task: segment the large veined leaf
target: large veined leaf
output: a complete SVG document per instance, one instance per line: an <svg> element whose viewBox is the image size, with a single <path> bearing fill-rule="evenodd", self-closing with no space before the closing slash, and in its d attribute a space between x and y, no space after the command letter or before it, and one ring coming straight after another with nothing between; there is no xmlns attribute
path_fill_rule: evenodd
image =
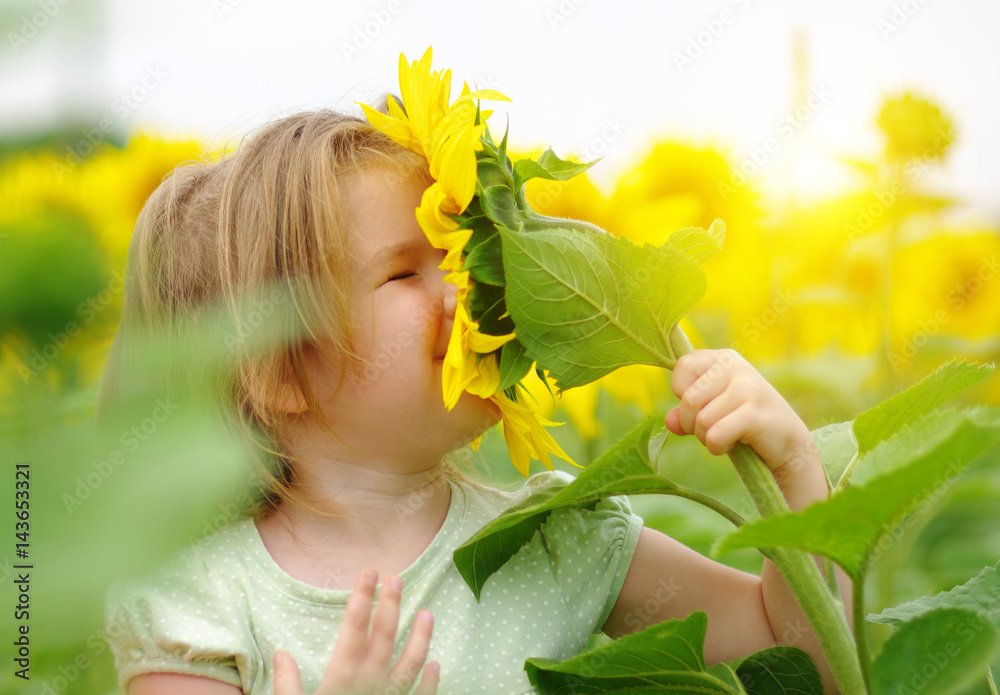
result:
<svg viewBox="0 0 1000 695"><path fill-rule="evenodd" d="M548 659L528 659L524 665L530 681L542 695L602 695L608 693L637 693L641 692L671 694L740 695L746 693L730 673L720 673L720 669L707 669L703 657L703 647L707 623L705 612L695 612L683 620L666 621L561 662Z"/></svg>
<svg viewBox="0 0 1000 695"><path fill-rule="evenodd" d="M892 540L887 533L908 514L932 502L951 478L957 475L973 460L1000 440L1000 408L980 408L929 415L927 419L899 432L877 446L866 458L867 480L860 486L850 486L803 510L761 519L744 525L717 544L716 553L744 547L791 547L831 557L856 579L866 563L885 551Z"/></svg>
<svg viewBox="0 0 1000 695"><path fill-rule="evenodd" d="M914 600L883 611L879 614L869 614L867 617L870 622L884 623L897 627L926 613L939 608L962 608L978 613L987 619L1000 631L1000 562L996 566L984 568L980 574L961 585L935 595Z"/></svg>
<svg viewBox="0 0 1000 695"><path fill-rule="evenodd" d="M871 673L871 695L908 695L912 693L928 692L937 695L951 695L960 691L982 677L989 660L997 647L997 632L985 619L970 611L953 608L947 608L929 612L903 625L892 635L872 664Z"/></svg>
<svg viewBox="0 0 1000 695"><path fill-rule="evenodd" d="M736 674L749 695L809 695L822 692L821 679L810 656L802 650L793 647L779 646L757 652L744 659L737 667Z"/></svg>
<svg viewBox="0 0 1000 695"><path fill-rule="evenodd" d="M657 474L655 464L649 450L650 434L662 419L661 413L650 416L581 472L573 482L563 486L554 486L544 492L533 495L484 527L453 553L456 566L478 599L486 580L510 559L532 536L553 509L566 506L592 504L605 497L624 494L673 493L679 489L667 479Z"/></svg>
<svg viewBox="0 0 1000 695"><path fill-rule="evenodd" d="M993 364L979 365L953 361L943 365L918 383L858 416L854 422L854 431L858 444L859 456L863 456L881 442L908 424L922 417L938 406L989 376L994 370Z"/></svg>
<svg viewBox="0 0 1000 695"><path fill-rule="evenodd" d="M674 326L698 301L705 291L705 277L696 261L671 244L638 247L627 239L562 229L521 232L501 227L507 308L517 327L517 334L532 359L547 368L561 390L587 384L622 366L637 364L671 367L677 361L668 336Z"/></svg>
<svg viewBox="0 0 1000 695"><path fill-rule="evenodd" d="M889 624L898 627L936 609L947 608L958 608L972 611L990 623L1000 633L1000 562L995 566L986 568L975 577L963 584L932 596L924 597L887 609L876 615L868 614L867 619L872 622ZM992 663L995 673L1000 673L1000 654L995 654Z"/></svg>

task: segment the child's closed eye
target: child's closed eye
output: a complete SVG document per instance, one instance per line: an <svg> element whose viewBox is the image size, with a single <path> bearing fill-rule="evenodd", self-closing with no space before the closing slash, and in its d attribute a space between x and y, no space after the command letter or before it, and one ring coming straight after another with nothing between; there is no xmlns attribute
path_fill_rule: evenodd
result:
<svg viewBox="0 0 1000 695"><path fill-rule="evenodd" d="M396 273L389 277L385 282L390 282L396 280L403 280L418 274L414 271L404 271L402 272Z"/></svg>

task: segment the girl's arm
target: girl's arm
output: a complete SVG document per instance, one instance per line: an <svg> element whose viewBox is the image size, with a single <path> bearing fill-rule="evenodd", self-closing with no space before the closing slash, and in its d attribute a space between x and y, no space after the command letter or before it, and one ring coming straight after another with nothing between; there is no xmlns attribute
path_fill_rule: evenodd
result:
<svg viewBox="0 0 1000 695"><path fill-rule="evenodd" d="M129 682L128 695L242 695L243 691L237 687L211 678L171 673L150 673L137 676Z"/></svg>
<svg viewBox="0 0 1000 695"><path fill-rule="evenodd" d="M734 659L777 644L795 646L810 654L823 678L824 692L836 692L833 678L811 629L789 588L773 564L765 559L760 578L707 559L656 530L643 528L618 601L604 626L604 632L615 638L666 620L682 618L699 609L709 615L704 654L709 664ZM725 454L739 441L753 447L770 468L790 507L797 510L828 496L828 486L818 453L807 427L787 403L749 363L733 350L698 350L680 358L673 372L672 387L682 403L667 415L666 426L677 435L694 434L715 455ZM851 586L849 578L838 568L838 579L847 619L851 620Z"/></svg>

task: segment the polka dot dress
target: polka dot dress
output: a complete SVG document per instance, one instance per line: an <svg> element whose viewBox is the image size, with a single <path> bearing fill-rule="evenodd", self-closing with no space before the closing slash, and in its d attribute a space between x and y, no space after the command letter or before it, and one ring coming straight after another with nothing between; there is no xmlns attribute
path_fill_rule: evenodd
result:
<svg viewBox="0 0 1000 695"><path fill-rule="evenodd" d="M575 507L554 510L532 539L485 583L479 603L453 564L452 552L493 518L541 489L573 480L563 472L544 472L532 476L518 492L482 490L451 480L451 502L444 524L425 551L402 574L404 587L394 659L399 658L417 612L424 607L434 612L435 622L428 660L441 662L440 694L512 694L533 692L523 668L525 658L540 657L562 660L579 653L593 632L599 631L614 606L632 558L642 523L623 496L600 501L593 510ZM273 693L272 654L279 649L292 653L299 665L306 694L316 690L329 660L350 592L320 588L295 580L278 567L267 551L251 519L240 520L190 548L144 581L112 585L108 595L106 627L124 693L130 678L148 672L172 672L211 677L257 695Z"/></svg>

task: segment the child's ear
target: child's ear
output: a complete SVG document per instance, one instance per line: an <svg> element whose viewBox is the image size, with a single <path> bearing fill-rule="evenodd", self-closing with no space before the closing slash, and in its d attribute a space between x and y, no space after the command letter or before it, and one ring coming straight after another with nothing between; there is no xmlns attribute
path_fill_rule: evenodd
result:
<svg viewBox="0 0 1000 695"><path fill-rule="evenodd" d="M279 392L276 405L280 411L290 414L297 414L302 413L308 410L308 405L298 385L294 382L282 381L279 388Z"/></svg>
<svg viewBox="0 0 1000 695"><path fill-rule="evenodd" d="M264 409L274 412L282 412L288 414L299 414L308 410L308 405L297 383L290 379L283 378L269 390L260 379L248 378L244 375L243 384L248 394L253 401Z"/></svg>

